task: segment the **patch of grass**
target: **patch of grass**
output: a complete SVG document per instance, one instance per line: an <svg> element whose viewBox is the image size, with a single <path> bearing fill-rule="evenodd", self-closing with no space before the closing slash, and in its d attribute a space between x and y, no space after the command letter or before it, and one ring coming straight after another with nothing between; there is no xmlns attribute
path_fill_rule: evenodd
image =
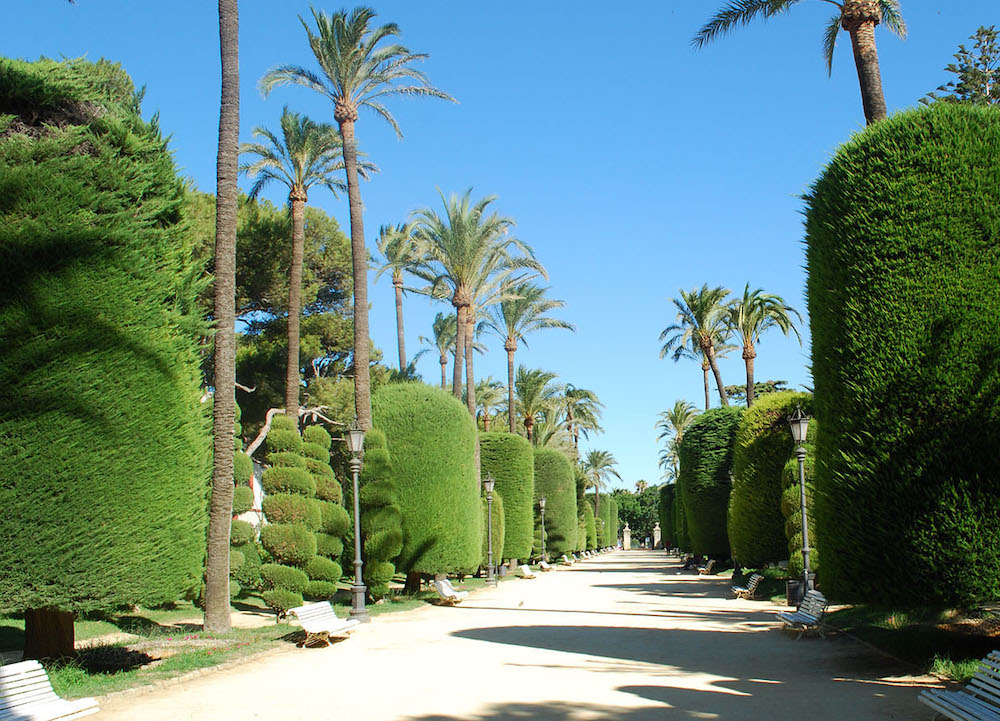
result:
<svg viewBox="0 0 1000 721"><path fill-rule="evenodd" d="M764 577L759 584L754 598L758 600L768 599L774 603L783 605L786 600L786 588L785 583L788 579L788 573L786 569L776 568L761 568L757 569L743 568L739 574L734 573L732 577L733 585L746 586L751 575L755 573Z"/></svg>

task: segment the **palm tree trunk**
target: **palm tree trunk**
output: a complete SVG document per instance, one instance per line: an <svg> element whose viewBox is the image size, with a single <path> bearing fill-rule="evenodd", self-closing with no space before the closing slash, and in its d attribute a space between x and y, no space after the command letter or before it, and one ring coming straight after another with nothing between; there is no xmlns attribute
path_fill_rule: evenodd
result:
<svg viewBox="0 0 1000 721"><path fill-rule="evenodd" d="M842 26L850 35L858 75L866 121L869 125L888 116L883 92L875 34L875 27L881 20L881 12L877 0L845 0L842 13Z"/></svg>
<svg viewBox="0 0 1000 721"><path fill-rule="evenodd" d="M705 401L705 409L708 410L710 406L710 388L709 377L710 365L704 362L702 366L703 374Z"/></svg>
<svg viewBox="0 0 1000 721"><path fill-rule="evenodd" d="M456 307L457 319L454 366L452 388L454 397L460 400L462 399L462 393L463 361L465 345L465 330L466 324L465 320L468 310L467 306L461 305Z"/></svg>
<svg viewBox="0 0 1000 721"><path fill-rule="evenodd" d="M508 385L508 406L509 430L512 434L516 433L515 391L514 378L514 358L515 350L508 348L507 353Z"/></svg>
<svg viewBox="0 0 1000 721"><path fill-rule="evenodd" d="M756 354L752 346L750 347L744 347L743 356L746 365L747 383L747 404L748 408L752 406L755 396L754 367L754 359Z"/></svg>
<svg viewBox="0 0 1000 721"><path fill-rule="evenodd" d="M440 357L439 361L441 369L441 386L442 390L447 388L447 377L446 373L447 363L447 357L443 353Z"/></svg>
<svg viewBox="0 0 1000 721"><path fill-rule="evenodd" d="M466 388L467 406L472 417L475 418L476 414L476 403L473 358L473 354L475 313L470 309L467 314L465 347L466 355L465 361L466 367Z"/></svg>
<svg viewBox="0 0 1000 721"><path fill-rule="evenodd" d="M715 377L721 402L724 407L729 407L728 397L727 397L715 355L714 347L710 345L707 351L707 355L710 365Z"/></svg>
<svg viewBox="0 0 1000 721"><path fill-rule="evenodd" d="M221 100L217 162L217 212L214 268L215 365L213 408L213 471L206 559L204 629L210 633L228 633L231 629L229 589L229 543L232 517L235 410L235 265L238 190L237 186L239 129L238 0L218 0L221 61Z"/></svg>
<svg viewBox="0 0 1000 721"><path fill-rule="evenodd" d="M349 201L353 278L353 327L354 331L353 354L356 416L360 425L366 430L372 428L371 409L369 334L367 287L368 253L366 248L357 167L357 150L353 119L338 119L343 142L343 153Z"/></svg>
<svg viewBox="0 0 1000 721"><path fill-rule="evenodd" d="M484 432L490 432L491 422L491 418L488 412L484 409Z"/></svg>
<svg viewBox="0 0 1000 721"><path fill-rule="evenodd" d="M406 361L404 331L402 303L403 285L403 280L394 278L393 283L395 290L395 296L397 327L397 338L399 362L399 368L401 373L405 371L406 367Z"/></svg>
<svg viewBox="0 0 1000 721"><path fill-rule="evenodd" d="M525 416L524 423L526 432L526 436L529 442L529 443L533 443L533 429L534 419L530 416Z"/></svg>
<svg viewBox="0 0 1000 721"><path fill-rule="evenodd" d="M300 194L293 191L289 196L292 220L292 255L289 276L288 315L288 341L285 390L285 414L297 423L298 419L300 388L300 350L301 291L303 268L304 240L304 221L305 193Z"/></svg>

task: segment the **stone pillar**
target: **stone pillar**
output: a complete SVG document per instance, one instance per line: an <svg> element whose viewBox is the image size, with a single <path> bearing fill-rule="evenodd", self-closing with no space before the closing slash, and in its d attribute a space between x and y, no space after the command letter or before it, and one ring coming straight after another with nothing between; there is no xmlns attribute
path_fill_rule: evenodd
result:
<svg viewBox="0 0 1000 721"><path fill-rule="evenodd" d="M658 522L654 525L653 534L653 548L656 549L661 547L661 530Z"/></svg>
<svg viewBox="0 0 1000 721"><path fill-rule="evenodd" d="M631 550L631 530L628 524L626 523L623 529L623 550Z"/></svg>

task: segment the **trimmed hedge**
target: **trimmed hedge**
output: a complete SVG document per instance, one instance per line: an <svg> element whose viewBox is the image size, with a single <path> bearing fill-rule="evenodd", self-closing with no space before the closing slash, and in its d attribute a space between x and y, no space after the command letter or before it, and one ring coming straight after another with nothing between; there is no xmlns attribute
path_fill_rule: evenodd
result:
<svg viewBox="0 0 1000 721"><path fill-rule="evenodd" d="M304 428L302 432L302 437L304 442L321 446L325 450L329 451L332 445L332 439L328 431L322 427L317 425L311 425Z"/></svg>
<svg viewBox="0 0 1000 721"><path fill-rule="evenodd" d="M321 515L321 524L317 530L321 530L323 533L341 537L348 533L351 527L351 520L350 516L345 508L337 504L331 502L317 501L313 501L319 508Z"/></svg>
<svg viewBox="0 0 1000 721"><path fill-rule="evenodd" d="M676 534L674 526L674 507L675 485L665 483L659 487L659 510L658 515L661 531L661 540L664 548L668 548L677 545Z"/></svg>
<svg viewBox="0 0 1000 721"><path fill-rule="evenodd" d="M276 427L272 421L272 427L269 431L267 437L267 446L270 454L286 453L300 454L302 446L302 440L295 428ZM283 416L275 416L275 421L281 418L286 418Z"/></svg>
<svg viewBox="0 0 1000 721"><path fill-rule="evenodd" d="M234 481L237 485L248 486L252 478L253 472L253 462L251 458L241 451L237 451L234 455Z"/></svg>
<svg viewBox="0 0 1000 721"><path fill-rule="evenodd" d="M269 494L284 493L296 493L309 497L316 494L316 483L308 471L301 468L285 466L269 467L262 473L262 485L265 492Z"/></svg>
<svg viewBox="0 0 1000 721"><path fill-rule="evenodd" d="M372 396L374 424L385 432L388 452L392 460L390 476L395 486L398 505L402 515L403 545L396 566L405 572L433 574L472 570L479 565L482 532L480 502L474 467L475 425L464 405L445 391L419 383L404 383L381 386Z"/></svg>
<svg viewBox="0 0 1000 721"><path fill-rule="evenodd" d="M342 554L344 547L343 541L340 537L320 532L315 534L317 545L317 554L334 560L338 559Z"/></svg>
<svg viewBox="0 0 1000 721"><path fill-rule="evenodd" d="M285 615L289 609L301 606L304 602L302 594L279 588L263 591L261 597L269 607L276 610L279 615Z"/></svg>
<svg viewBox="0 0 1000 721"><path fill-rule="evenodd" d="M301 594L309 580L308 575L300 569L274 563L269 563L261 565L260 574L266 589L279 588Z"/></svg>
<svg viewBox="0 0 1000 721"><path fill-rule="evenodd" d="M254 537L254 527L249 522L237 520L233 520L231 523L230 544L234 546L238 546L249 543Z"/></svg>
<svg viewBox="0 0 1000 721"><path fill-rule="evenodd" d="M338 589L336 583L324 581L313 580L306 584L303 594L305 598L311 601L321 601L333 599Z"/></svg>
<svg viewBox="0 0 1000 721"><path fill-rule="evenodd" d="M305 566L316 554L317 545L315 536L309 529L302 525L268 524L261 529L261 542L266 551L280 563L292 566Z"/></svg>
<svg viewBox="0 0 1000 721"><path fill-rule="evenodd" d="M546 497L545 518L545 534L546 553L556 556L575 551L578 530L576 500L576 487L573 469L565 455L558 451L548 448L534 448L534 480L535 508L538 509L538 498ZM535 535L537 552L541 550L540 514L535 521Z"/></svg>
<svg viewBox="0 0 1000 721"><path fill-rule="evenodd" d="M683 498L683 503L692 550L695 554L728 557L731 552L727 530L727 511L731 487L730 474L732 467L734 437L744 409L736 407L720 407L710 409L697 416L687 428L679 451L680 469L678 485Z"/></svg>
<svg viewBox="0 0 1000 721"><path fill-rule="evenodd" d="M683 552L691 552L691 545L690 536L688 532L687 517L684 507L681 481L679 477L675 483L674 504L674 530L677 547Z"/></svg>
<svg viewBox="0 0 1000 721"><path fill-rule="evenodd" d="M328 464L330 459L330 453L329 449L315 443L303 443L300 452L304 459L310 459L318 461L323 464Z"/></svg>
<svg viewBox="0 0 1000 721"><path fill-rule="evenodd" d="M274 467L291 467L303 469L308 469L308 460L298 453L289 451L280 451L267 454L267 460L270 465Z"/></svg>
<svg viewBox="0 0 1000 721"><path fill-rule="evenodd" d="M612 495L608 495L609 507L609 518L611 526L611 535L612 543L615 543L621 534L620 521L617 502Z"/></svg>
<svg viewBox="0 0 1000 721"><path fill-rule="evenodd" d="M496 483L495 489L503 496L505 531L502 557L508 559L527 559L531 553L533 536L534 468L534 458L531 444L522 436L505 432L480 433L480 460L482 477L491 474Z"/></svg>
<svg viewBox="0 0 1000 721"><path fill-rule="evenodd" d="M243 557L242 563L235 569L231 569L231 577L239 583L243 590L253 590L259 588L262 582L261 575L261 560L256 543L249 543L236 547Z"/></svg>
<svg viewBox="0 0 1000 721"><path fill-rule="evenodd" d="M311 559L305 566L304 569L309 578L314 581L323 581L335 584L339 581L343 574L341 567L338 563L330 559L317 555Z"/></svg>
<svg viewBox="0 0 1000 721"><path fill-rule="evenodd" d="M498 491L494 488L492 509L493 543L493 561L495 567L502 564L502 551L504 547L505 527L504 500ZM483 529L481 566L485 568L488 564L488 538L487 527L488 507L485 490L482 497L482 517Z"/></svg>
<svg viewBox="0 0 1000 721"><path fill-rule="evenodd" d="M794 457L794 444L787 419L798 406L809 415L812 411L811 395L789 391L762 395L743 413L736 431L733 453L733 480L728 509L727 524L732 556L735 561L745 567L758 568L787 558L787 540L784 529L785 517L781 509L782 473L787 460Z"/></svg>
<svg viewBox="0 0 1000 721"><path fill-rule="evenodd" d="M1000 381L998 308L1000 300L1000 115L993 110L961 104L934 103L930 107L899 113L868 128L843 145L806 197L808 293L817 420L816 496L817 540L823 560L823 589L840 600L887 604L967 606L1000 597L1000 465L996 462L1000 440Z"/></svg>
<svg viewBox="0 0 1000 721"><path fill-rule="evenodd" d="M594 514L592 505L588 502L583 502L584 523L584 527L586 550L594 550L598 547L597 542L596 527Z"/></svg>
<svg viewBox="0 0 1000 721"><path fill-rule="evenodd" d="M252 510L254 498L253 490L246 486L237 486L234 490L232 511L234 516L242 514Z"/></svg>
<svg viewBox="0 0 1000 721"><path fill-rule="evenodd" d="M323 524L323 520L320 502L297 494L280 493L266 496L262 502L262 509L270 524L302 524L311 531L318 531Z"/></svg>
<svg viewBox="0 0 1000 721"><path fill-rule="evenodd" d="M377 599L387 596L389 592L389 582L395 574L395 566L392 562L402 549L402 517L397 501L396 489L391 477L391 461L387 448L385 435L379 428L373 428L366 435L365 464L362 469L359 492L364 563L363 578L370 597Z"/></svg>

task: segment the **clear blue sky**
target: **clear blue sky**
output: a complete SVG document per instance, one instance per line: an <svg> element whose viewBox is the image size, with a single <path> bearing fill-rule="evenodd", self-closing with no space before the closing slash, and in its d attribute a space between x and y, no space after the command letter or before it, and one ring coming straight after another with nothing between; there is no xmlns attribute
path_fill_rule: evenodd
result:
<svg viewBox="0 0 1000 721"><path fill-rule="evenodd" d="M614 453L627 488L640 479L658 483L656 415L680 398L703 404L700 366L658 360L658 334L675 317L668 298L706 282L740 291L745 283L779 294L804 313L802 195L835 149L864 123L849 37L842 33L829 78L819 48L830 5L804 1L785 16L741 30L700 52L690 48L690 37L723 1L618 3L514 3L376 2L380 20L397 22L410 49L431 54L423 69L460 104L418 99L389 101L406 137L400 143L381 119L366 114L358 124L359 144L383 172L362 188L370 247L380 224L401 222L416 207L439 204L436 189L499 195L498 210L516 219L518 235L532 246L551 274L552 295L568 302L563 317L579 330L542 332L518 353L517 362L557 372L563 381L595 390L606 405L603 434L589 444ZM5 7L5 55L16 57L105 57L122 62L138 85L146 85L145 112L158 112L182 172L207 191L214 191L219 94L217 4L200 0L154 3L101 0L37 0ZM910 36L903 42L880 28L877 33L885 94L891 112L909 106L950 77L942 69L978 26L1000 23L995 1L936 2L902 1ZM302 88L282 88L262 101L255 83L275 63L313 64L297 14L308 15L308 2L244 0L241 4L241 137L261 123L275 128L283 105L333 123L330 103ZM808 331L803 346L779 336L765 336L757 360L757 379L787 379L794 388L808 383ZM395 358L395 324L391 285L384 276L371 290L373 339L390 361ZM412 355L439 307L412 295L405 304L408 351ZM503 345L492 340L486 357L476 357L478 375L506 379ZM349 228L346 204L319 190L310 198ZM746 379L737 353L721 365L727 385ZM419 369L430 383L440 378L436 358L425 357ZM332 12L345 6L321 3L316 6Z"/></svg>

